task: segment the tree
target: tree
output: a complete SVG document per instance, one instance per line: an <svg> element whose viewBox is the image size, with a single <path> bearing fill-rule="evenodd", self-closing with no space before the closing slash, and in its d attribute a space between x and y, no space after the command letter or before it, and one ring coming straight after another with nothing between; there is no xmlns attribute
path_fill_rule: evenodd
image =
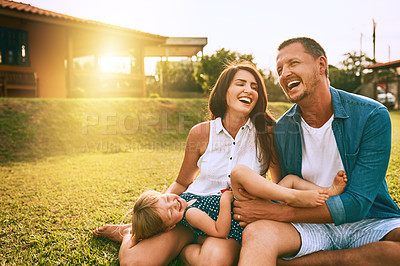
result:
<svg viewBox="0 0 400 266"><path fill-rule="evenodd" d="M237 52L233 52L229 50L222 48L210 56L208 55L204 55L195 70L194 75L196 82L200 85L204 92L209 92L215 84L221 72L224 70L225 66L234 61L240 60L246 60L251 62L255 61L253 55L249 54L241 54Z"/></svg>
<svg viewBox="0 0 400 266"><path fill-rule="evenodd" d="M333 87L350 92L353 92L361 83L360 81L356 79L356 76L352 73L344 69L341 69L332 65L329 65L329 77L330 83Z"/></svg>
<svg viewBox="0 0 400 266"><path fill-rule="evenodd" d="M362 75L364 67L371 64L373 61L372 59L366 56L366 54L362 53L359 56L355 51L344 54L345 58L340 64L341 68L329 65L329 78L332 86L336 87L340 89L352 92L361 85L362 79Z"/></svg>
<svg viewBox="0 0 400 266"><path fill-rule="evenodd" d="M276 76L273 71L269 70L267 75L264 77L264 81L268 97L268 101L273 102L288 102L287 98L280 85L278 81Z"/></svg>
<svg viewBox="0 0 400 266"><path fill-rule="evenodd" d="M156 74L158 78L157 87L158 92L154 91L154 93L158 93L164 95L168 95L168 92L201 92L202 90L200 86L196 82L194 78L194 66L195 62L192 62L188 60L183 60L181 61L161 61L157 63L156 68ZM160 89L162 85L162 93Z"/></svg>

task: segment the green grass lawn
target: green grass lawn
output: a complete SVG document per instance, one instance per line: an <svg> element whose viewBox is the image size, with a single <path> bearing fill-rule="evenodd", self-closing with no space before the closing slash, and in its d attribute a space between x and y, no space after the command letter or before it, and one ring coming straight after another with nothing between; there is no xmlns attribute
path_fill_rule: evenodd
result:
<svg viewBox="0 0 400 266"><path fill-rule="evenodd" d="M13 161L0 165L0 198L1 202L0 219L0 265L65 264L96 264L117 265L119 244L103 239L92 238L91 231L98 227L107 223L118 224L128 221L127 213L138 195L147 189L159 190L173 182L178 172L183 156L184 146L182 142L159 145L172 137L167 135L163 140L133 145L129 149L109 151L103 149L85 151L66 155L40 156L35 160ZM393 131L392 154L387 178L390 191L396 202L400 204L400 186L399 182L400 170L400 112L391 112ZM8 154L13 158L14 154Z"/></svg>
<svg viewBox="0 0 400 266"><path fill-rule="evenodd" d="M126 214L132 206L135 197L147 189L162 190L163 186L171 183L175 177L182 159L182 150L144 150L128 153L102 154L83 154L72 156L63 156L53 157L30 163L17 163L1 168L0 178L1 182L0 188L2 207L0 213L1 221L0 232L1 260L2 264L46 264L51 265L59 263L82 264L117 264L118 252L119 245L103 239L94 239L90 236L92 230L106 223L118 224L129 221Z"/></svg>

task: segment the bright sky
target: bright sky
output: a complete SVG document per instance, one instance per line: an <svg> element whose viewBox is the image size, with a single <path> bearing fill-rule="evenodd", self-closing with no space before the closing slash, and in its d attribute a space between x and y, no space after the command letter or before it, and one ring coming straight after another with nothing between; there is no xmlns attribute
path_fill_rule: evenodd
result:
<svg viewBox="0 0 400 266"><path fill-rule="evenodd" d="M160 35L175 37L208 37L208 43L204 50L204 54L212 54L220 48L224 48L246 54L253 54L258 67L264 69L275 69L276 47L283 41L289 38L303 36L314 38L322 45L327 53L329 63L336 66L344 58L343 54L352 51L359 51L360 47L369 57L373 58L373 47L372 40L373 24L372 19L376 21L376 58L378 62L386 62L390 60L400 60L400 0L336 0L332 1L316 0L278 0L272 1L256 0L100 0L18 0L41 8L85 19L89 19Z"/></svg>

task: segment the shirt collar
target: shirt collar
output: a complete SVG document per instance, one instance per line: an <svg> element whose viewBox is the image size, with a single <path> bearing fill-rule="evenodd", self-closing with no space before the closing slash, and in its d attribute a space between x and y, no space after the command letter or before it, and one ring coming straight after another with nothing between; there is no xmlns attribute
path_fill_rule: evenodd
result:
<svg viewBox="0 0 400 266"><path fill-rule="evenodd" d="M333 109L334 109L334 118L347 118L349 117L346 112L342 102L340 98L340 96L336 88L330 87L331 96Z"/></svg>
<svg viewBox="0 0 400 266"><path fill-rule="evenodd" d="M349 117L346 112L342 103L340 99L340 96L337 90L337 89L334 88L330 86L330 89L332 104L334 111L334 118L347 118ZM301 114L301 108L296 104L294 104L287 112L287 116L292 117L297 116L300 120Z"/></svg>
<svg viewBox="0 0 400 266"><path fill-rule="evenodd" d="M215 129L217 134L221 133L224 129L222 122L222 118L221 117L217 117L215 120L215 126L216 124ZM251 120L250 118L249 118L246 123L243 127L251 129L253 129L254 125Z"/></svg>

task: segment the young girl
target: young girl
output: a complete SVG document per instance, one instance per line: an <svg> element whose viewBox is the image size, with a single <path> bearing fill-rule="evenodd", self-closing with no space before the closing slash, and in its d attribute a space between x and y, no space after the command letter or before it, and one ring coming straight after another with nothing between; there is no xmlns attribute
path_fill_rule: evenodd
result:
<svg viewBox="0 0 400 266"><path fill-rule="evenodd" d="M343 171L339 171L334 180L334 182L330 188L324 189L293 175L288 175L279 183L284 186L277 185L267 180L256 174L250 176L232 175L232 191L226 191L219 195L200 196L189 193L183 193L180 198L178 195L169 193L165 194L154 191L149 191L142 194L134 205L132 216L132 241L135 243L153 236L173 229L180 222L191 229L197 237L201 235L205 235L222 238L232 238L241 243L242 229L237 220L234 220L231 206L234 196L244 198L237 193L238 189L242 188L254 196L268 200L275 200L282 201L289 205L299 207L313 207L321 205L326 201L328 197L342 193L346 184L347 178ZM311 190L295 190L299 188Z"/></svg>

